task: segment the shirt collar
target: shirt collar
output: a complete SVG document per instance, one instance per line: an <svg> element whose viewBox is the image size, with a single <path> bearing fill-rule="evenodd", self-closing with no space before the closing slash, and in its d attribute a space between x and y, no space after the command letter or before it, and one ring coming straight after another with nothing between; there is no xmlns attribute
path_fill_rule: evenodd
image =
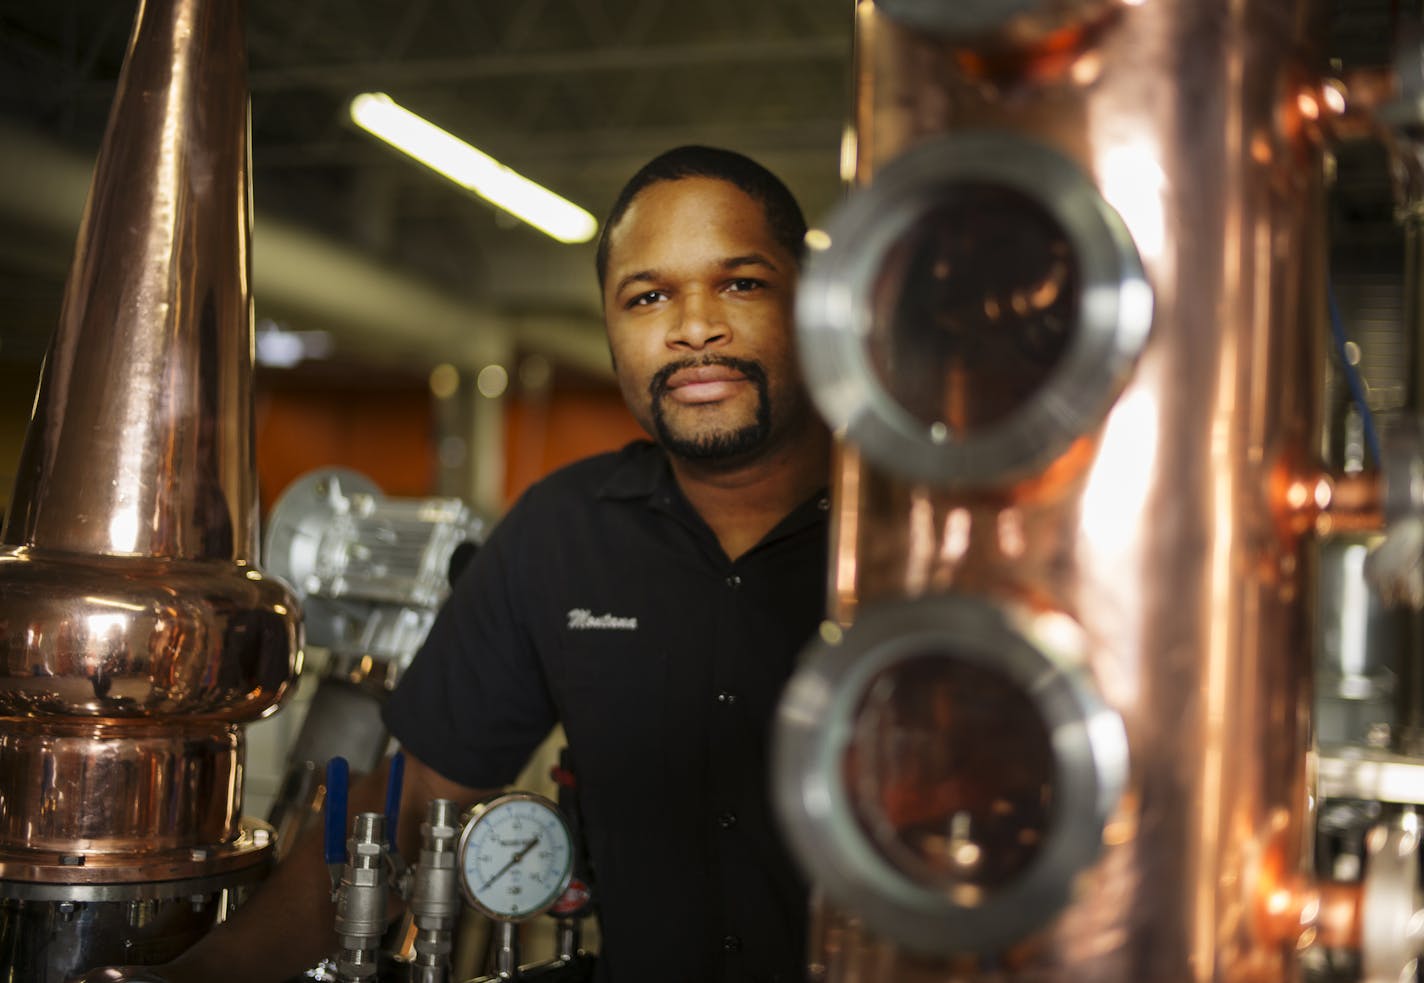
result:
<svg viewBox="0 0 1424 983"><path fill-rule="evenodd" d="M648 441L636 441L623 449L616 467L597 490L598 497L619 500L645 500L652 506L701 528L705 525L686 501L677 485L666 456L656 444ZM822 488L790 513L769 533L764 543L826 521L829 508L829 490Z"/></svg>
<svg viewBox="0 0 1424 983"><path fill-rule="evenodd" d="M626 446L619 454L619 459L614 469L597 489L597 497L612 499L640 499L649 498L661 491L666 492L671 490L675 484L666 456L658 446L648 441L636 441Z"/></svg>

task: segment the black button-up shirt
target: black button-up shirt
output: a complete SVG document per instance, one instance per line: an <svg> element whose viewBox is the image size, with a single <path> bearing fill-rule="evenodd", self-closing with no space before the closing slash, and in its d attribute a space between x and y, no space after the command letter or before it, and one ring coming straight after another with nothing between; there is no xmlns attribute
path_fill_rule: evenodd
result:
<svg viewBox="0 0 1424 983"><path fill-rule="evenodd" d="M598 979L620 983L798 980L804 978L806 894L771 817L767 755L770 725L781 689L823 615L826 578L826 502L823 494L805 502L735 563L726 557L715 536L681 495L662 452L650 443L637 444L569 466L533 487L508 514L467 569L385 712L389 728L410 752L454 781L478 788L507 785L556 721L564 723L577 775L580 810L599 904L603 944Z"/></svg>

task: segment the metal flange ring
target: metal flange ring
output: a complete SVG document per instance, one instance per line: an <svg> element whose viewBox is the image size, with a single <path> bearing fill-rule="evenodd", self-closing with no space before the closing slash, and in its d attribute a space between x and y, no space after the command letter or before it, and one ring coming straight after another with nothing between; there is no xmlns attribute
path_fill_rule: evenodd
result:
<svg viewBox="0 0 1424 983"><path fill-rule="evenodd" d="M1147 342L1154 300L1132 239L1122 220L1075 163L1041 143L1009 132L975 131L937 138L899 156L831 216L808 261L797 295L798 347L812 397L829 425L879 467L902 478L958 487L1002 484L1039 470L1102 421ZM985 252L989 241L1000 243L996 253Z"/></svg>
<svg viewBox="0 0 1424 983"><path fill-rule="evenodd" d="M817 643L791 681L778 710L774 742L775 802L788 843L816 886L879 933L914 951L934 954L997 953L1049 923L1070 899L1075 879L1100 856L1104 825L1117 807L1127 778L1127 742L1121 718L1104 703L1085 666L1085 641L1075 622L1061 614L1028 611L965 595L885 603L866 612L839 642Z"/></svg>

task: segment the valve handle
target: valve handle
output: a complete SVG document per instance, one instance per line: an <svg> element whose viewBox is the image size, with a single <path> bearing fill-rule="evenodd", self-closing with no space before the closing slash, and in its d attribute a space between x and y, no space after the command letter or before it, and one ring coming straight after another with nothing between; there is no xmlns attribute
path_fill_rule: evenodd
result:
<svg viewBox="0 0 1424 983"><path fill-rule="evenodd" d="M325 822L324 854L327 865L342 865L346 859L345 845L349 778L349 766L344 757L334 757L328 761L326 772Z"/></svg>
<svg viewBox="0 0 1424 983"><path fill-rule="evenodd" d="M404 751L397 751L391 759L387 786L385 806L385 822L389 850L393 854L397 854L397 824L399 816L402 791L404 764Z"/></svg>

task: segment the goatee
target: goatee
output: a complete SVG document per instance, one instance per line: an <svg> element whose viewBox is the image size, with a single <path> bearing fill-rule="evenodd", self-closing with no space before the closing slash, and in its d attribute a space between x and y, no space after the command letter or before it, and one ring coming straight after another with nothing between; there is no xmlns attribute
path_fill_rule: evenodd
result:
<svg viewBox="0 0 1424 983"><path fill-rule="evenodd" d="M710 462L739 458L755 450L765 442L770 432L770 403L766 372L758 362L715 354L699 358L687 359L666 365L657 372L649 384L652 417L658 442L667 452L683 459ZM668 381L678 371L711 365L723 366L735 370L752 383L757 395L757 404L754 419L743 426L733 429L718 429L688 434L674 433L667 420L663 403L668 393Z"/></svg>

